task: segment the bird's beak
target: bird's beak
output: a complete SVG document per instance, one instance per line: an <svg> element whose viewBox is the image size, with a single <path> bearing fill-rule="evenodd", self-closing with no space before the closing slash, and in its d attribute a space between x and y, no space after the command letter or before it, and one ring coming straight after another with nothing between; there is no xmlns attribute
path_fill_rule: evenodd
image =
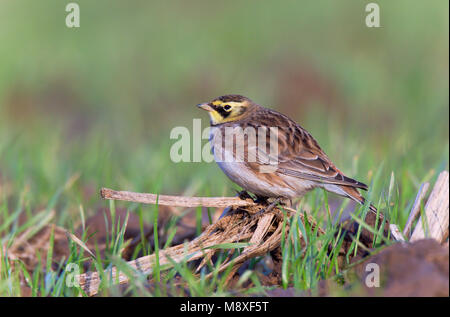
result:
<svg viewBox="0 0 450 317"><path fill-rule="evenodd" d="M197 107L198 107L209 112L213 111L214 109L207 103L201 103L203 104L198 104Z"/></svg>

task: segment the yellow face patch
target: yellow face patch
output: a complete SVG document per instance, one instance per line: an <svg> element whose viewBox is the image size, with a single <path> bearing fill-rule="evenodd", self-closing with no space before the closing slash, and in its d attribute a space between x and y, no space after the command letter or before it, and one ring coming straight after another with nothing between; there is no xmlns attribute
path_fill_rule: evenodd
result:
<svg viewBox="0 0 450 317"><path fill-rule="evenodd" d="M241 118L247 109L247 102L224 102L220 100L216 100L211 103L212 110L209 113L212 125L216 125L222 123L235 121Z"/></svg>

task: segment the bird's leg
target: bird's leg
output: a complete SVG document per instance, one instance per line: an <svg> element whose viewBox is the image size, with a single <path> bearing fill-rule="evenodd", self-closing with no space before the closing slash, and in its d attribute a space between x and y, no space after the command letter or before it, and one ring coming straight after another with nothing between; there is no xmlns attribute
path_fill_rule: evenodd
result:
<svg viewBox="0 0 450 317"><path fill-rule="evenodd" d="M244 200L249 199L249 198L253 200L253 197L245 190L241 190L243 191L237 192L237 196L241 199Z"/></svg>
<svg viewBox="0 0 450 317"><path fill-rule="evenodd" d="M272 210L276 205L282 201L282 198L278 197L280 198L277 198L267 206L264 208L260 210L252 216L258 217L265 212L268 212Z"/></svg>
<svg viewBox="0 0 450 317"><path fill-rule="evenodd" d="M282 205L289 206L287 207L292 207L292 199L283 197L278 197L276 198L267 198L266 202L270 204L271 203L277 200L278 200L278 204L279 203Z"/></svg>
<svg viewBox="0 0 450 317"><path fill-rule="evenodd" d="M251 198L250 194L245 190L241 190L240 192L237 192L237 196L241 199L245 199L244 200L248 198Z"/></svg>
<svg viewBox="0 0 450 317"><path fill-rule="evenodd" d="M236 196L243 200L250 199L254 200L254 199L247 191L243 190L239 192L237 190L236 193L235 198ZM227 214L231 211L233 210L231 206L227 206L223 211L219 219L221 219Z"/></svg>
<svg viewBox="0 0 450 317"><path fill-rule="evenodd" d="M268 204L269 197L259 196L257 194L255 202L259 204L263 204L264 205Z"/></svg>

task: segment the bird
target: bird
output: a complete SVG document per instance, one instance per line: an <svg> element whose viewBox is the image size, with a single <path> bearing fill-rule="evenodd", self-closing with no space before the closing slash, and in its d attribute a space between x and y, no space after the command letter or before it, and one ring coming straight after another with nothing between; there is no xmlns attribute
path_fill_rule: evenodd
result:
<svg viewBox="0 0 450 317"><path fill-rule="evenodd" d="M365 199L358 190L369 190L367 185L347 176L332 162L309 132L287 116L274 110L261 106L245 96L234 94L230 94L215 98L210 102L198 104L198 107L208 112L210 120L210 131L209 140L214 158L224 173L235 183L247 191L252 193L258 197L284 199L290 200L303 197L307 193L315 188L321 188L325 190L350 199L362 205L366 204ZM240 138L229 131L253 131L253 138L248 136L252 133L245 134ZM268 135L272 131L276 131L274 139L270 139ZM373 213L378 210L370 203L369 208Z"/></svg>

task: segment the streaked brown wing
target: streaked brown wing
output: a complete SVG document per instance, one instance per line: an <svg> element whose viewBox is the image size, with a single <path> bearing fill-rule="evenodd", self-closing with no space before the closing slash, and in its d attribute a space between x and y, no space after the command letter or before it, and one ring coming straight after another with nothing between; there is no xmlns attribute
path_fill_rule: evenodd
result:
<svg viewBox="0 0 450 317"><path fill-rule="evenodd" d="M258 117L251 120L251 125L259 124L267 126L274 126L278 128L278 168L276 173L319 182L349 186L367 190L367 185L345 176L331 161L323 151L315 140L307 131L285 116L265 108L266 111L259 114ZM257 164L249 164L250 167L254 169L260 164L266 164L270 155L258 148Z"/></svg>

